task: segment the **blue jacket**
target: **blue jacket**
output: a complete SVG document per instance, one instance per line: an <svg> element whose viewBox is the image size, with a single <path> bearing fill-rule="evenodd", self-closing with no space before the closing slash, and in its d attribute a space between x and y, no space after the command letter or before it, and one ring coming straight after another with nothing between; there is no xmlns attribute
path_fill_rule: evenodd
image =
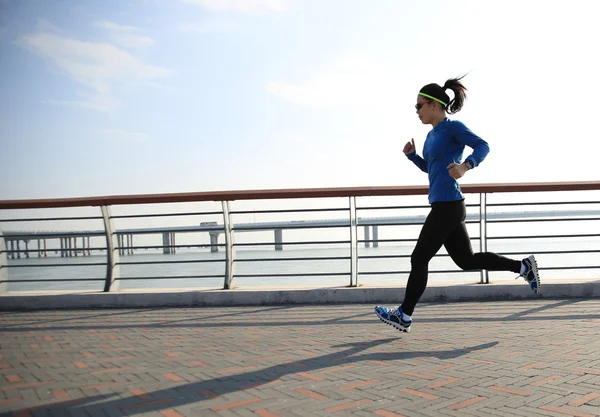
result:
<svg viewBox="0 0 600 417"><path fill-rule="evenodd" d="M466 144L474 150L472 154L466 158L472 162L474 167L478 166L485 158L489 152L489 147L488 143L473 133L462 122L446 119L432 129L428 134L424 144L423 152L424 158L417 155L416 151L406 156L429 176L429 203L437 202L462 200L464 197L457 181L449 175L447 166L451 163L462 164L463 152Z"/></svg>

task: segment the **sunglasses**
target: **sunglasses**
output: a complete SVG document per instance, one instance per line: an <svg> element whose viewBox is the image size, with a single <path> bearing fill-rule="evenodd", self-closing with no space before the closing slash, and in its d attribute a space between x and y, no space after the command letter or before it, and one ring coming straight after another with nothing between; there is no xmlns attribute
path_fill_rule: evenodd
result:
<svg viewBox="0 0 600 417"><path fill-rule="evenodd" d="M422 107L426 104L431 102L431 100L427 100L427 101L417 103L415 106L415 108L417 111L421 110Z"/></svg>

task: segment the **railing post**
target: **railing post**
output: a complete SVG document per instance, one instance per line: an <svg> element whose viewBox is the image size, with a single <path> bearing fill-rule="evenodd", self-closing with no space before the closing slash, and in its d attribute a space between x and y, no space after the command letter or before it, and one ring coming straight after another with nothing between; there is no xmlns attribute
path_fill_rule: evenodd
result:
<svg viewBox="0 0 600 417"><path fill-rule="evenodd" d="M480 193L480 252L487 252L487 214L486 197L486 193ZM489 271L485 270L480 270L480 284L489 284Z"/></svg>
<svg viewBox="0 0 600 417"><path fill-rule="evenodd" d="M350 221L350 236L351 254L350 277L350 286L354 287L358 286L358 257L357 228L356 203L356 197L354 196L349 197Z"/></svg>
<svg viewBox="0 0 600 417"><path fill-rule="evenodd" d="M120 277L120 268L118 264L120 260L119 254L116 248L119 246L118 237L113 228L109 206L101 206L101 209L104 222L105 231L107 246L107 271L104 289L104 292L108 292L112 290L118 290L119 282L117 279Z"/></svg>
<svg viewBox="0 0 600 417"><path fill-rule="evenodd" d="M8 290L8 260L5 239L3 235L1 228L0 230L0 292L4 292Z"/></svg>
<svg viewBox="0 0 600 417"><path fill-rule="evenodd" d="M222 201L223 214L224 218L224 229L226 248L226 263L225 272L224 289L230 289L235 275L235 254L233 226L231 219L230 208L230 201Z"/></svg>

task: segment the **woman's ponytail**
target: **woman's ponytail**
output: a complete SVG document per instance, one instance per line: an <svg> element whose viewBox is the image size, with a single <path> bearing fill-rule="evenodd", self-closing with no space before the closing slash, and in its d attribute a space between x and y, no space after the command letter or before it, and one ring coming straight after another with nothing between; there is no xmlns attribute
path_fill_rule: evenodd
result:
<svg viewBox="0 0 600 417"><path fill-rule="evenodd" d="M461 77L447 80L442 87L443 91L448 89L452 90L454 94L454 98L450 101L446 107L446 111L450 114L454 114L461 110L466 99L466 88L461 81L464 76Z"/></svg>

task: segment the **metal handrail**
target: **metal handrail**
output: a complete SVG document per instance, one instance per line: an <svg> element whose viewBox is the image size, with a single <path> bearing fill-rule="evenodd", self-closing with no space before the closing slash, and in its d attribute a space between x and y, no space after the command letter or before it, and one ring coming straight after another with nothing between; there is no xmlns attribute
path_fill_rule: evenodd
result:
<svg viewBox="0 0 600 417"><path fill-rule="evenodd" d="M103 220L105 229L92 235L87 231L84 236L105 236L107 244L105 248L85 248L85 250L107 250L107 264L87 263L80 265L108 265L104 291L114 290L120 280L184 278L189 277L220 277L225 279L224 288L231 288L233 279L237 277L310 276L350 276L350 286L357 286L359 275L389 274L399 271L358 271L359 259L396 258L406 258L408 255L360 255L357 250L359 243L376 242L413 242L417 239L358 239L357 227L366 226L414 226L415 223L389 221L370 221L361 219L358 213L370 210L403 209L426 209L428 205L398 206L358 206L356 198L361 197L386 196L407 196L424 195L428 193L428 186L389 187L360 187L258 190L135 195L75 198L25 200L0 200L0 210L54 208L101 207L102 216L92 216L10 219L0 219L0 223L19 222L74 220ZM123 262L119 259L119 251L153 246L120 245L117 236L123 233L114 228L112 220L157 217L218 215L223 216L223 225L205 228L225 235L225 244L210 245L226 248L226 258L210 260L210 262L225 262L225 275L196 275L176 277L119 277L119 266L164 263L202 263L206 261L198 260L158 262L153 261ZM303 242L285 242L286 245L329 244L350 244L350 256L243 259L236 257L236 247L273 245L265 242L235 242L235 234L242 231L273 230L269 227L236 227L231 216L247 214L311 213L333 212L348 213L348 223L344 225L328 225L308 226L300 224L285 224L280 229L349 228L349 239ZM467 221L480 225L480 235L471 238L479 241L481 251L486 249L488 240L516 238L501 236L487 236L487 225L494 223L578 221L597 221L599 217L574 218L522 219L488 219L487 212L488 208L535 205L598 204L598 201L587 201L512 203L490 203L485 200L489 193L505 193L577 191L600 191L600 181L578 182L495 184L469 184L461 187L465 194L480 194L479 204L467 204L467 207L479 208L479 220ZM336 273L254 274L236 274L235 263L262 261L297 261L301 260L350 260L350 272ZM229 203L239 200L317 199L318 198L349 198L348 207L251 210L232 210ZM201 202L221 202L222 211L117 215L110 215L110 207L121 205ZM12 252L0 244L0 291L5 290L8 279L6 254ZM0 240L22 237L35 238L35 233L3 236L0 229ZM172 229L178 232L198 232L198 227L180 227ZM77 232L56 232L56 236L83 236ZM597 253L593 250L558 251L558 253ZM482 271L481 283L489 283L488 271ZM559 235L563 237L587 236L596 238L598 234L582 234L578 235ZM171 244L171 248L196 246ZM23 254L37 251L17 249ZM452 270L438 270L433 272L460 272ZM551 251L542 251L539 253L556 253ZM69 246L68 250L80 250ZM171 228L164 228L165 233Z"/></svg>
<svg viewBox="0 0 600 417"><path fill-rule="evenodd" d="M254 200L301 199L310 198L357 197L380 196L411 196L428 194L428 186L379 186L374 187L315 188L305 189L284 189L262 190L228 191L133 195L71 198L15 200L0 200L0 210L17 209L84 207L114 206L121 205L152 204L212 201L216 202L227 201ZM548 182L526 183L474 184L461 185L462 193L471 194L494 193L580 191L600 190L600 181L581 181L577 182Z"/></svg>

